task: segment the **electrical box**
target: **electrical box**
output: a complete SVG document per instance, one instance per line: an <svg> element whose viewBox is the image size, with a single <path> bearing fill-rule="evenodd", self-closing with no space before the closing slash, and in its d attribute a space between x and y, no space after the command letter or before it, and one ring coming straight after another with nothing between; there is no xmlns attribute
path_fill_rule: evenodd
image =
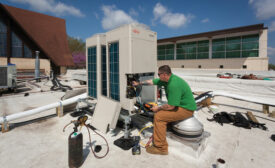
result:
<svg viewBox="0 0 275 168"><path fill-rule="evenodd" d="M86 44L88 88L88 95L95 98L98 98L103 95L108 97L116 101L120 102L122 108L130 111L134 110L134 103L136 102L137 90L132 87L132 80L142 81L150 79L153 79L157 71L157 33L150 30L142 24L128 24L102 34L97 34L86 40ZM153 86L143 86L139 93L142 102L152 101L156 101L156 88Z"/></svg>
<svg viewBox="0 0 275 168"><path fill-rule="evenodd" d="M5 88L15 88L16 86L16 66L14 65L10 65L6 66L0 66L0 89Z"/></svg>

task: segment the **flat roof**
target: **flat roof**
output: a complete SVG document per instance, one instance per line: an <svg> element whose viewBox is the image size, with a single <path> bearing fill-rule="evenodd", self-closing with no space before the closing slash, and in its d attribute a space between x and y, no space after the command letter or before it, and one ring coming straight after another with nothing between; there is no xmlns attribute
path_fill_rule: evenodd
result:
<svg viewBox="0 0 275 168"><path fill-rule="evenodd" d="M234 33L244 32L251 31L267 29L269 28L265 27L264 28L264 24L254 24L256 25L251 25L239 27L231 28L227 29L219 30L214 31L206 32L195 34L180 36L172 37L168 38L160 39L157 41L158 43L171 42L175 42L181 40L193 39L195 38L208 37L208 38L219 35Z"/></svg>

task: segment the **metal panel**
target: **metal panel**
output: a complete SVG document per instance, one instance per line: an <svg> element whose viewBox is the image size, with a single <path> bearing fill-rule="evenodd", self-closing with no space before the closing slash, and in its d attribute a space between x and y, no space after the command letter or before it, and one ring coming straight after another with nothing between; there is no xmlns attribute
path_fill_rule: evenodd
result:
<svg viewBox="0 0 275 168"><path fill-rule="evenodd" d="M7 67L0 67L0 86L7 86L8 85L7 76Z"/></svg>
<svg viewBox="0 0 275 168"><path fill-rule="evenodd" d="M104 133L106 133L110 130L108 129L114 129L116 126L121 109L121 106L119 102L115 101L103 96L99 97L92 119L91 124L94 127Z"/></svg>

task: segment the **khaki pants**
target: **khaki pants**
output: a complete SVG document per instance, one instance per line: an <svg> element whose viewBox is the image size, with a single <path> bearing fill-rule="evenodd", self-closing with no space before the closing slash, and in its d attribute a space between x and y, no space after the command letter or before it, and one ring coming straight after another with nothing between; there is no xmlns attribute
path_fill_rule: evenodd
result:
<svg viewBox="0 0 275 168"><path fill-rule="evenodd" d="M160 150L164 152L168 151L168 144L166 139L166 135L167 123L176 121L183 120L192 116L193 115L193 111L190 111L186 109L179 107L174 111L165 111L161 110L154 114L154 129L153 138L154 146L158 148Z"/></svg>

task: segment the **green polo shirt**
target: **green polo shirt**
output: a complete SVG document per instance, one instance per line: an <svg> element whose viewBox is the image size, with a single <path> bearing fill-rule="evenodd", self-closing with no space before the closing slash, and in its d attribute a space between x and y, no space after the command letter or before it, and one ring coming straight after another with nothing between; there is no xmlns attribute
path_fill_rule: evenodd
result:
<svg viewBox="0 0 275 168"><path fill-rule="evenodd" d="M195 111L197 107L195 101L194 97L190 88L186 81L185 81L181 78L173 74L170 77L168 82L164 82L157 78L153 80L153 84L156 85L160 86L164 86L168 103L169 105L181 107L191 111Z"/></svg>

